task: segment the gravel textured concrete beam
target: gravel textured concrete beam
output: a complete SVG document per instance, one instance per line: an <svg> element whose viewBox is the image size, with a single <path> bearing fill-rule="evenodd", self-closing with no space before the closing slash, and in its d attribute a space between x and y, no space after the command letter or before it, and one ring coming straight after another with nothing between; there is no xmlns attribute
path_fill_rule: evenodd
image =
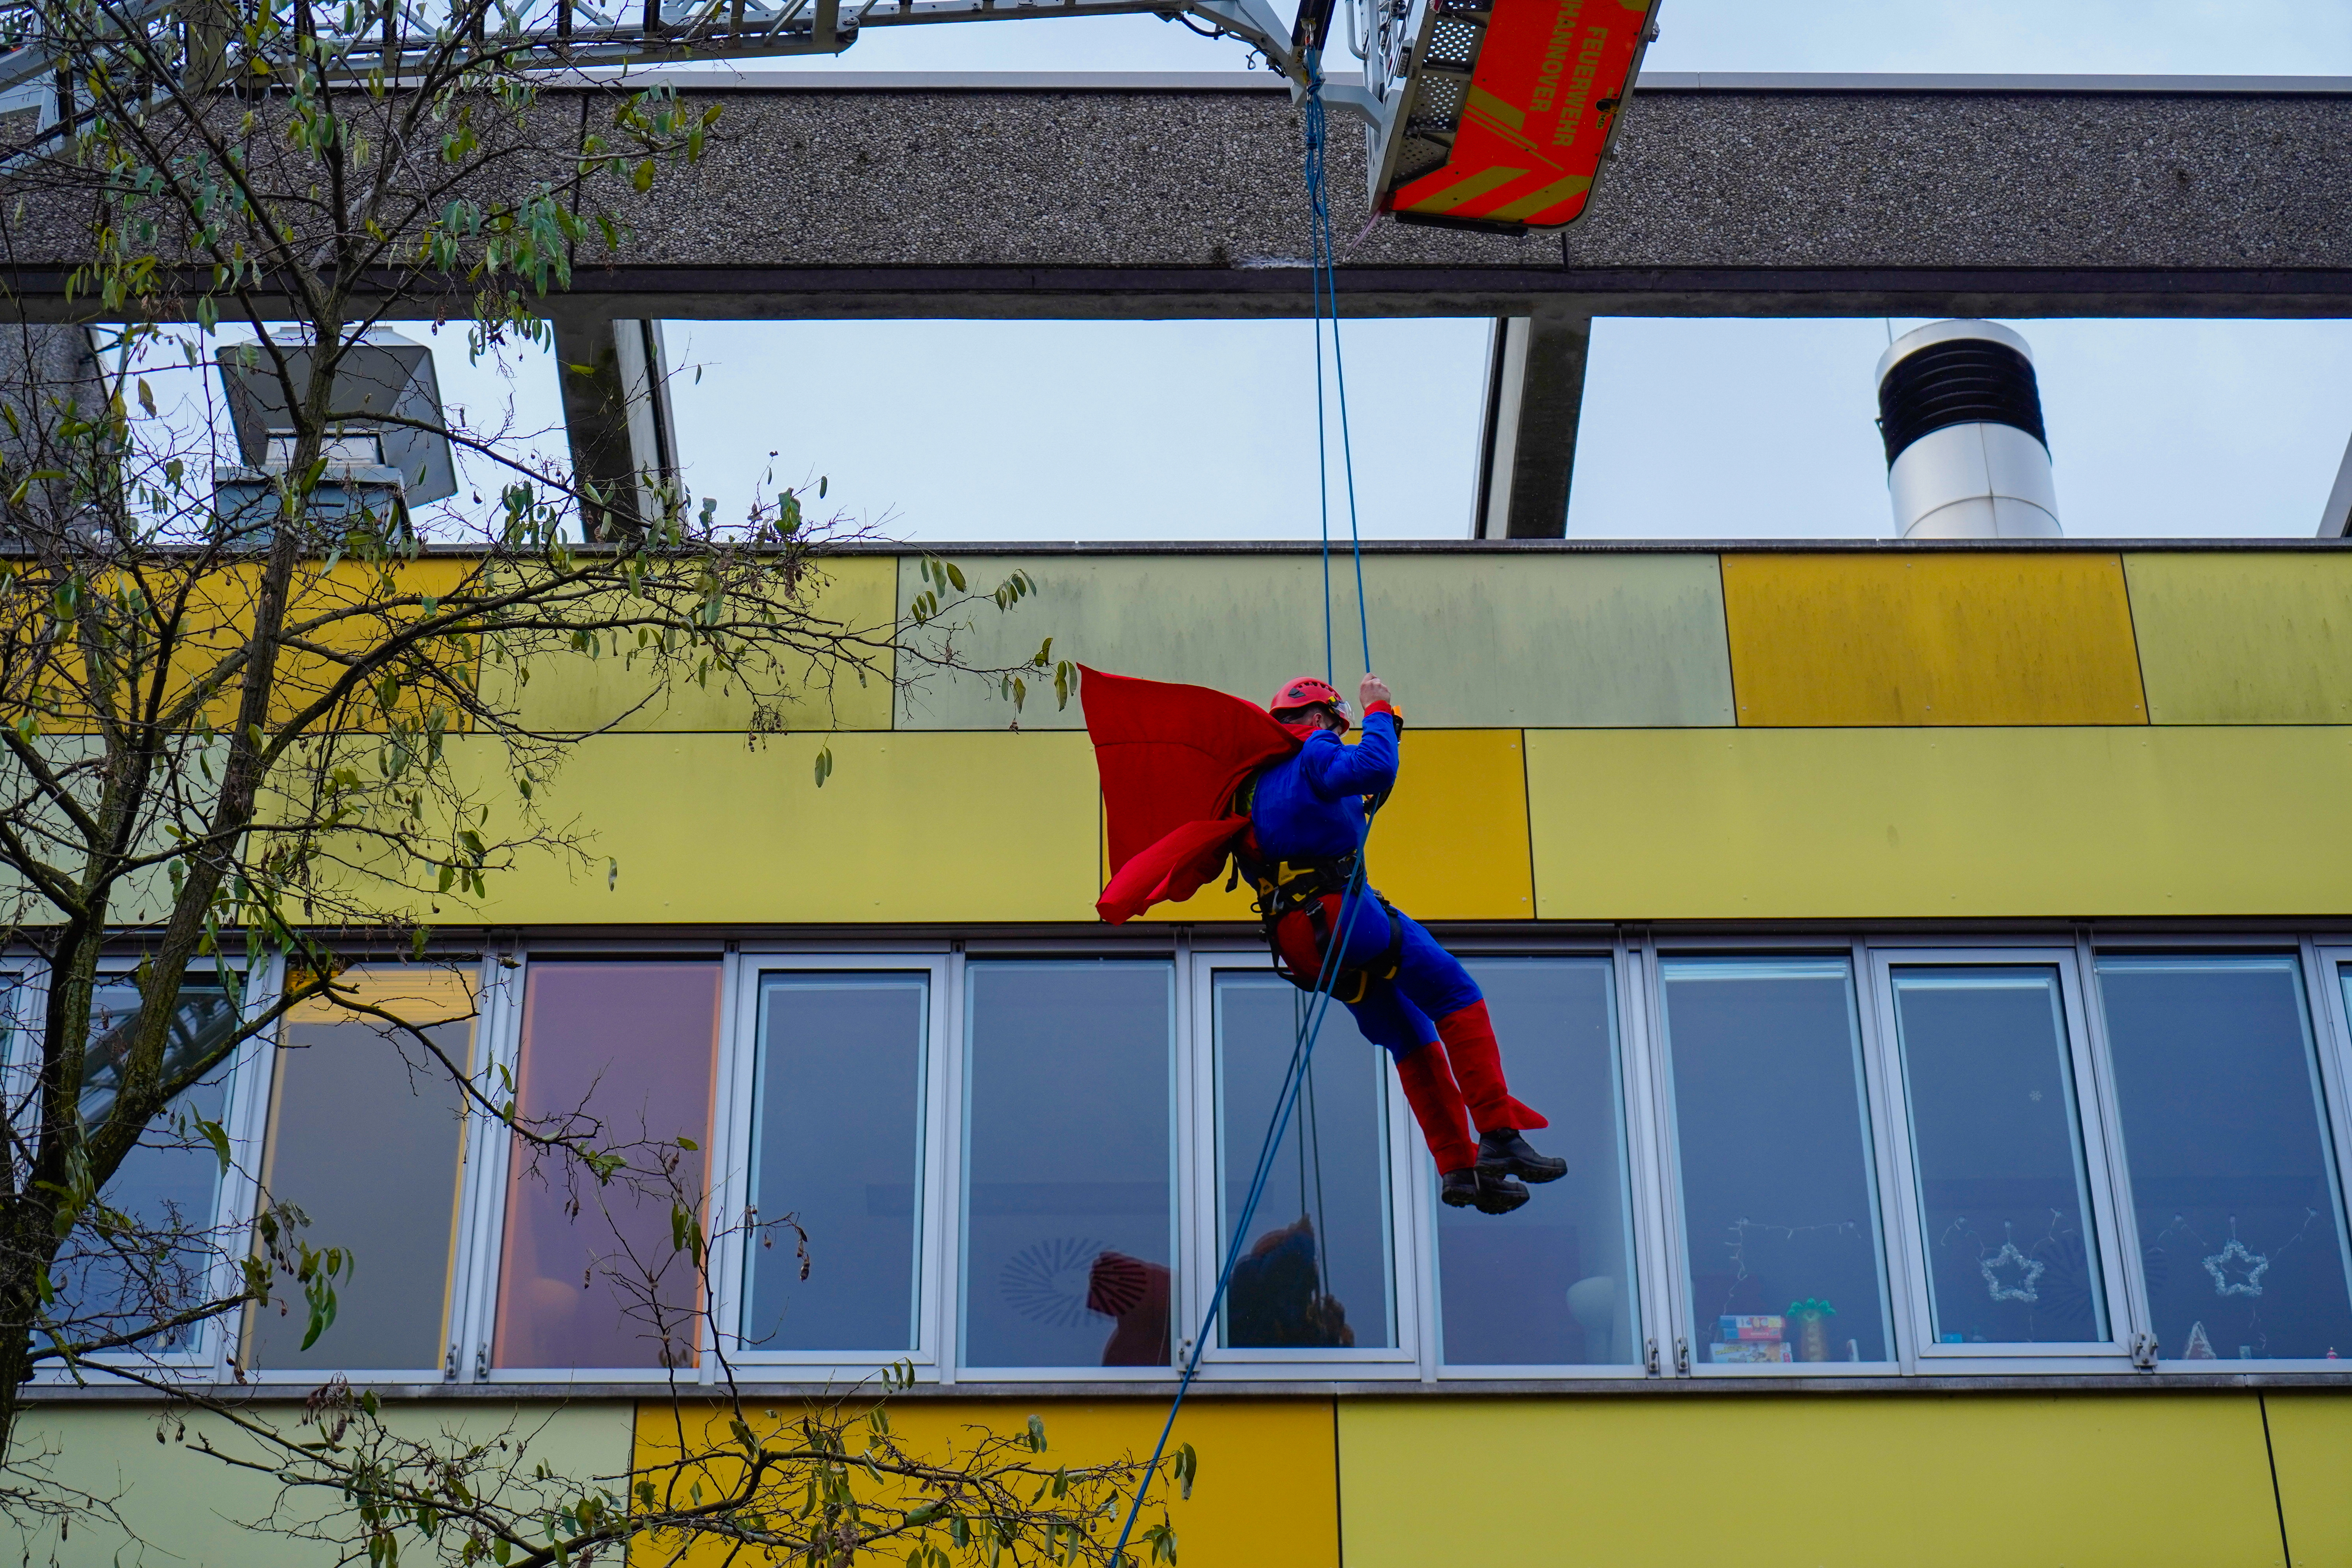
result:
<svg viewBox="0 0 2352 1568"><path fill-rule="evenodd" d="M1381 223L1369 228L1354 129L1335 131L1334 204L1349 308L1366 313L1931 314L2336 315L2352 306L2352 96L2338 92L2030 90L2012 86L1983 89L1668 89L1641 90L1590 220L1567 234L1506 237ZM723 143L690 175L657 185L633 215L639 237L625 268L583 268L578 286L670 315L1262 315L1303 313L1308 292L1297 114L1282 91L961 89L730 92Z"/></svg>
<svg viewBox="0 0 2352 1568"><path fill-rule="evenodd" d="M1639 91L1590 219L1568 233L1510 237L1368 222L1359 128L1335 120L1332 180L1343 308L1359 314L1465 314L2334 316L2352 310L2352 93L2323 84L2047 84L1736 79L1727 86L1666 79ZM1286 316L1310 308L1297 112L1273 77L1264 86L991 84L984 79L850 87L770 76L714 89L727 108L705 161L625 203L635 235L623 257L580 255L573 308L622 318ZM63 315L62 283L77 237L61 205L57 234L14 233L7 281L29 315ZM542 111L553 121L576 111L557 90Z"/></svg>

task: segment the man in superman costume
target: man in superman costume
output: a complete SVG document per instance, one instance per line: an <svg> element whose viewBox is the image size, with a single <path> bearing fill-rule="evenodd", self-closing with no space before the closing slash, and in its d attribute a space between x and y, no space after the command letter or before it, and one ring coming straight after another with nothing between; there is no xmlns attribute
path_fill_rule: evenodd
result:
<svg viewBox="0 0 2352 1568"><path fill-rule="evenodd" d="M1082 669L1082 700L1101 775L1112 876L1096 907L1105 921L1119 924L1161 900L1182 901L1223 870L1229 857L1255 888L1277 969L1302 988L1316 988L1335 940L1340 946L1330 994L1350 1010L1363 1036L1388 1049L1442 1177L1444 1203L1506 1214L1528 1201L1526 1185L1562 1177L1567 1162L1537 1153L1520 1134L1549 1123L1509 1094L1486 1005L1473 977L1417 922L1360 883L1344 936L1337 931L1371 812L1397 783L1401 721L1385 684L1368 674L1360 688L1365 733L1353 747L1339 739L1351 727L1348 706L1330 685L1306 676L1285 684L1267 710L1205 688L1141 680Z"/></svg>

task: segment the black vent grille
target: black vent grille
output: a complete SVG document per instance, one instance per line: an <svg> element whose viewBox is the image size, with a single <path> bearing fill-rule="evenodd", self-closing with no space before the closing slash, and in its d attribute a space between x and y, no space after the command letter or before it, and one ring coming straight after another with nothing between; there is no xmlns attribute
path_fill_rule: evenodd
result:
<svg viewBox="0 0 2352 1568"><path fill-rule="evenodd" d="M2025 432L2048 447L2033 368L2025 356L2003 343L1970 337L1933 343L1905 357L1892 368L1879 387L1880 426L1889 467L1912 444L1936 430L1970 422L2001 424Z"/></svg>

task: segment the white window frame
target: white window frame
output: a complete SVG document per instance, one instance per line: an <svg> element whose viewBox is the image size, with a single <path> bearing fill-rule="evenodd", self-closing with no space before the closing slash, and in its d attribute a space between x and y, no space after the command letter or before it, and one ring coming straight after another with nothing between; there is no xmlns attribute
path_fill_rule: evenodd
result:
<svg viewBox="0 0 2352 1568"><path fill-rule="evenodd" d="M1390 1192L1389 1244L1397 1342L1392 1347L1240 1349L1208 1342L1201 1348L1201 1378L1231 1381L1346 1378L1350 1381L1418 1380L1433 1371L1434 1343L1425 1306L1434 1257L1430 1184L1421 1179L1427 1157L1414 1163L1420 1135L1395 1076L1381 1061L1386 1173ZM1213 986L1219 973L1272 974L1274 966L1262 942L1195 943L1189 985L1192 1027L1180 1040L1190 1171L1181 1191L1179 1217L1196 1266L1180 1272L1186 1311L1181 1331L1187 1353L1192 1334L1217 1332L1207 1313L1224 1257L1223 1194L1217 1155Z"/></svg>
<svg viewBox="0 0 2352 1568"><path fill-rule="evenodd" d="M1633 1323L1633 1342L1641 1352L1630 1363L1455 1363L1444 1360L1441 1282L1442 1256L1436 1228L1436 1171L1407 1109L1402 1138L1409 1146L1416 1234L1427 1237L1427 1261L1414 1276L1427 1339L1425 1366L1433 1381L1464 1382L1572 1380L1641 1380L1653 1374L1648 1352L1656 1338L1651 1296L1661 1269L1655 1256L1659 1218L1653 1202L1655 1151L1649 1134L1654 1124L1646 1020L1638 1020L1639 960L1630 942L1621 939L1604 945L1590 943L1547 944L1475 940L1447 943L1448 949L1464 961L1599 962L1609 966L1611 1024L1617 1077L1616 1121L1624 1159L1623 1172L1631 1224L1629 1260L1635 1273L1626 1304ZM1507 1067L1514 1042L1503 1041ZM1538 1188L1529 1206L1546 1201Z"/></svg>
<svg viewBox="0 0 2352 1568"><path fill-rule="evenodd" d="M232 1294L241 1287L242 1259L251 1246L250 1226L258 1193L258 1164L268 1105L271 1055L266 1031L242 1041L222 1069L227 1075L221 1125L230 1145L230 1163L216 1183L212 1227L221 1243L202 1287L212 1300ZM187 1348L177 1352L105 1351L81 1359L89 1364L136 1367L149 1374L192 1385L230 1381L245 1314L241 1310L217 1315L198 1326ZM46 1023L48 973L36 961L12 971L24 984L16 1015L7 1026L7 1061L10 1079L37 1068L36 1042ZM273 953L264 957L257 984L248 983L240 1010L240 1024L248 1026L274 1004L283 984L283 956ZM97 973L100 984L130 977L139 960L125 954L102 958ZM31 1378L34 1386L75 1386L83 1380L60 1364L49 1363ZM245 974L242 963L230 963L232 973ZM211 977L192 964L188 973Z"/></svg>
<svg viewBox="0 0 2352 1568"><path fill-rule="evenodd" d="M716 1345L700 1358L705 1384L723 1381L725 1363L741 1382L789 1372L795 1381L850 1383L874 1378L891 1366L912 1364L919 1381L937 1382L941 1356L943 1228L954 1223L949 1168L938 1153L952 1104L945 1044L952 1039L953 959L943 943L895 953L866 947L855 952L768 949L742 952L730 980L714 1119L709 1225L713 1235L730 1226L751 1200L751 1173L759 1130L753 1125L759 1052L759 1012L764 978L772 974L922 975L927 987L917 1102L916 1247L911 1349L896 1352L746 1349L740 1334L746 1293L745 1247L740 1237L713 1253L711 1279Z"/></svg>
<svg viewBox="0 0 2352 1568"><path fill-rule="evenodd" d="M2103 1066L2105 1060L2104 1002L2098 997L2096 958L2268 958L2292 960L2302 985L2305 1025L2310 1034L2315 1058L2322 1122L2332 1142L2330 1172L2340 1209L2352 1200L2352 1184L2347 1184L2347 1137L2352 1135L2347 1096L2352 1079L2347 1072L2345 1005L2335 965L2352 962L2352 946L2315 942L2310 936L2199 935L2193 932L2179 936L2100 935L2092 943L2092 1009L2100 1024ZM2165 1357L2153 1362L2156 1372L2204 1375L2256 1369L2262 1373L2315 1373L2343 1375L2352 1372L2352 1359L2266 1358L2255 1362L2191 1361ZM2128 1170L2128 1143L2119 1109L2112 1104L2116 1187L2132 1250L2131 1273L2139 1332L2147 1333L2151 1321L2139 1268L2141 1253ZM2338 1216L2352 1231L2352 1214Z"/></svg>
<svg viewBox="0 0 2352 1568"><path fill-rule="evenodd" d="M2068 946L1980 945L1930 947L1883 942L1870 946L1868 977L1887 1108L1882 1129L1895 1202L1882 1194L1882 1215L1893 1209L1887 1239L1891 1266L1901 1268L1908 1310L1906 1372L1938 1373L2131 1373L2130 1349L2142 1320L2126 1288L2111 1141L2105 1135L2103 1064L2094 1048L2075 949ZM1937 1343L1933 1327L1927 1238L1922 1235L1916 1160L1910 1134L1909 1095L1902 1061L1893 976L1896 968L2047 970L2054 973L2059 987L2090 1214L2084 1216L2096 1249L2111 1336L2104 1342L1987 1346Z"/></svg>
<svg viewBox="0 0 2352 1568"><path fill-rule="evenodd" d="M1898 1192L1885 1131L1892 1110L1867 991L1869 954L1864 940L1679 937L1649 944L1644 1004L1653 1032L1656 1150L1659 1157L1651 1179L1664 1201L1670 1303L1657 1337L1671 1335L1672 1350L1658 1358L1657 1374L1698 1379L1896 1377L1913 1369L1906 1330L1914 1311L1886 1218L1889 1193ZM1717 1364L1705 1360L1690 1336L1696 1318L1685 1212L1680 1187L1679 1138L1663 985L1665 963L1706 958L1753 963L1839 963L1845 967L1852 1019L1857 1036L1866 1168L1874 1187L1871 1207L1891 1355L1884 1361Z"/></svg>
<svg viewBox="0 0 2352 1568"><path fill-rule="evenodd" d="M369 1387L423 1386L455 1381L456 1349L467 1299L465 1291L469 1216L467 1190L480 1121L470 1101L461 1100L457 1210L449 1278L445 1286L444 1314L450 1340L441 1366L394 1369L335 1369ZM261 1173L269 1152L266 1144L278 1047L284 1026L283 1018L259 1040L264 1064L256 1076L262 1079L252 1132L252 1192L244 1213L250 1218L259 1199ZM478 992L469 1069L474 1088L487 1090L483 1061L491 1010L490 989L498 972L496 952L484 952L476 962ZM251 1384L315 1386L327 1373L327 1369L246 1369L238 1374L234 1365L246 1343L243 1314L228 1347L226 1373ZM477 952L469 946L415 959L362 952L352 954L353 966L372 968L459 968ZM272 1000L283 985L281 967Z"/></svg>
<svg viewBox="0 0 2352 1568"><path fill-rule="evenodd" d="M1195 1179L1189 1152L1186 1062L1192 1009L1187 943L1171 930L1167 946L1066 940L971 942L960 944L951 963L953 1010L941 1076L951 1097L941 1136L933 1142L947 1194L940 1262L944 1333L952 1341L953 1355L941 1365L941 1383L1165 1384L1172 1379L1199 1316L1191 1314L1186 1215ZM972 1040L969 966L1097 963L1165 965L1170 984L1171 1205L1170 1224L1171 1335L1177 1359L1168 1366L1003 1367L973 1363L968 1358L967 1304L970 1284L963 1268L970 1187L965 1179L971 1102L968 1089Z"/></svg>
<svg viewBox="0 0 2352 1568"><path fill-rule="evenodd" d="M709 1344L698 1342L695 1366L671 1369L564 1367L499 1368L491 1365L512 1137L498 1115L478 1104L471 1109L464 1136L467 1157L461 1206L461 1243L454 1290L464 1310L452 1309L451 1364L445 1362L444 1381L478 1384L537 1385L591 1384L690 1386L715 1381L715 1359ZM712 941L566 940L559 937L529 943L488 944L484 954L485 979L478 1023L475 1083L488 1106L499 1105L520 1085L519 1055L524 996L533 956L547 962L656 963L717 959L720 972L711 1138L706 1142L705 1226L709 1225L711 1183L719 1163L719 1100L737 1044L731 1028L740 944Z"/></svg>

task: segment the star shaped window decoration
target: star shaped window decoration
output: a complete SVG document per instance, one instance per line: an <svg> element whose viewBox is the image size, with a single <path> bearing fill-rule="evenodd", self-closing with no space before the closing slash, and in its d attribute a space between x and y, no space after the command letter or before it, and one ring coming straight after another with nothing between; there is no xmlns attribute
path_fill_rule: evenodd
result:
<svg viewBox="0 0 2352 1568"><path fill-rule="evenodd" d="M2043 1262L2026 1257L2011 1239L1997 1251L1980 1258L1979 1267L1993 1300L2035 1304L2040 1300L2036 1284L2047 1268ZM2012 1268L2017 1271L2014 1284L2004 1283L2002 1271Z"/></svg>
<svg viewBox="0 0 2352 1568"><path fill-rule="evenodd" d="M2220 1252L2202 1259L2202 1266L2213 1281L2217 1295L2224 1297L2236 1296L2258 1297L2263 1294L2262 1278L2271 1264L2267 1256L2251 1252L2233 1236Z"/></svg>

